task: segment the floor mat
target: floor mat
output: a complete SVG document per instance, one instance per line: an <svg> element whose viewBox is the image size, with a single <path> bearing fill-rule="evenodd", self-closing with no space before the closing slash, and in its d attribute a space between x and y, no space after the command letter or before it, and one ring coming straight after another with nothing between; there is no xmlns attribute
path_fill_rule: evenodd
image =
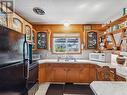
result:
<svg viewBox="0 0 127 95"><path fill-rule="evenodd" d="M90 85L83 85L73 84L75 85L71 84L67 84L66 86L65 84L64 93L67 94L75 94L79 95L77 94L82 95L80 94L85 95L92 95L92 91L89 86Z"/></svg>
<svg viewBox="0 0 127 95"><path fill-rule="evenodd" d="M85 85L71 84L64 84L66 85L62 84L50 84L50 85L47 91L46 95L94 95L94 94L90 88L89 85Z"/></svg>
<svg viewBox="0 0 127 95"><path fill-rule="evenodd" d="M64 92L63 88L64 90L64 85L62 84L50 84L50 85L46 93L46 95L63 95L63 90Z"/></svg>

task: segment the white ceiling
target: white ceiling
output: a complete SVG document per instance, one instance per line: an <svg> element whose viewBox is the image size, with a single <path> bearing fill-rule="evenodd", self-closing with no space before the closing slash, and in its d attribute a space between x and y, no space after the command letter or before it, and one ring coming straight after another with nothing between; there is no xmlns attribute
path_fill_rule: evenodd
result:
<svg viewBox="0 0 127 95"><path fill-rule="evenodd" d="M78 24L99 23L104 23L111 20L115 19L122 15L122 9L125 7L127 7L127 0L15 0L15 7L16 11L26 18L29 21L33 23L40 24L60 24L67 23L74 24ZM35 7L39 7L43 9L46 13L45 15L38 15L33 12L33 8Z"/></svg>

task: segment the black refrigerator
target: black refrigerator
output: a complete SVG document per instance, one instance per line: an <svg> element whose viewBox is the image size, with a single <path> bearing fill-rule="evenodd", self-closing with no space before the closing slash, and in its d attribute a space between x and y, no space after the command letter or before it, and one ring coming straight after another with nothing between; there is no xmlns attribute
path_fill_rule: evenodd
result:
<svg viewBox="0 0 127 95"><path fill-rule="evenodd" d="M16 95L17 92L17 95L34 95L38 88L37 80L38 78L38 65L37 61L33 61L32 58L32 43L30 43L26 40L26 36L18 32L8 28L1 26L0 27L0 95L11 95L12 92L12 95ZM31 89L33 90L35 91L31 91ZM7 93L9 94L6 94Z"/></svg>

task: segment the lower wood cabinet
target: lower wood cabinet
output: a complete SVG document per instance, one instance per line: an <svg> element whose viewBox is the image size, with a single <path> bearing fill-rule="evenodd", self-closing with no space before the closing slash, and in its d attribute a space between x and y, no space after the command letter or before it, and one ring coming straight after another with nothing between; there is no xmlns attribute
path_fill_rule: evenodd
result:
<svg viewBox="0 0 127 95"><path fill-rule="evenodd" d="M46 80L46 75L45 68L46 70L45 66L46 68L45 64L40 64L39 67L38 78L38 82L41 83L45 82Z"/></svg>
<svg viewBox="0 0 127 95"><path fill-rule="evenodd" d="M54 69L52 64L46 64L45 67L46 77L46 81L50 82L54 82Z"/></svg>
<svg viewBox="0 0 127 95"><path fill-rule="evenodd" d="M116 75L116 80L119 81L126 81L126 79L118 75Z"/></svg>
<svg viewBox="0 0 127 95"><path fill-rule="evenodd" d="M90 64L89 68L90 66L90 74L89 72L90 76L89 81L91 82L96 80L96 68L99 67L98 65Z"/></svg>
<svg viewBox="0 0 127 95"><path fill-rule="evenodd" d="M68 68L66 72L66 81L69 82L77 82L75 83L79 82L79 68L75 68L71 67L72 68Z"/></svg>
<svg viewBox="0 0 127 95"><path fill-rule="evenodd" d="M89 65L87 64L84 65L83 64L79 71L79 82L84 83L89 83L90 79L90 75L89 77L90 73Z"/></svg>
<svg viewBox="0 0 127 95"><path fill-rule="evenodd" d="M54 72L54 81L59 82L66 82L66 69L63 67L54 67L53 74ZM48 76L47 75L47 77L48 77Z"/></svg>
<svg viewBox="0 0 127 95"><path fill-rule="evenodd" d="M92 64L71 64L67 63L69 64L54 63L50 64L52 63L47 63L43 64L40 64L39 67L39 83L48 82L66 82L81 83L91 83L92 81L96 81L96 68L100 66ZM126 81L126 79L122 78L123 77L117 75L117 81Z"/></svg>

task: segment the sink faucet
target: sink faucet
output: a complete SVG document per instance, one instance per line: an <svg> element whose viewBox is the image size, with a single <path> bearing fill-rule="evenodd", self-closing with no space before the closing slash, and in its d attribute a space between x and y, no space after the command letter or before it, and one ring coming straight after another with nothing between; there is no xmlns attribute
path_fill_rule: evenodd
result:
<svg viewBox="0 0 127 95"><path fill-rule="evenodd" d="M58 56L57 61L59 62L61 58L62 57Z"/></svg>
<svg viewBox="0 0 127 95"><path fill-rule="evenodd" d="M64 58L63 58L60 56L58 56L57 60L59 63L62 58L64 60L62 61L69 62L67 61L72 61L76 62L76 58L72 56L64 56Z"/></svg>
<svg viewBox="0 0 127 95"><path fill-rule="evenodd" d="M76 58L75 58L72 56L66 56L65 61L67 61L74 60L72 61L76 62Z"/></svg>

